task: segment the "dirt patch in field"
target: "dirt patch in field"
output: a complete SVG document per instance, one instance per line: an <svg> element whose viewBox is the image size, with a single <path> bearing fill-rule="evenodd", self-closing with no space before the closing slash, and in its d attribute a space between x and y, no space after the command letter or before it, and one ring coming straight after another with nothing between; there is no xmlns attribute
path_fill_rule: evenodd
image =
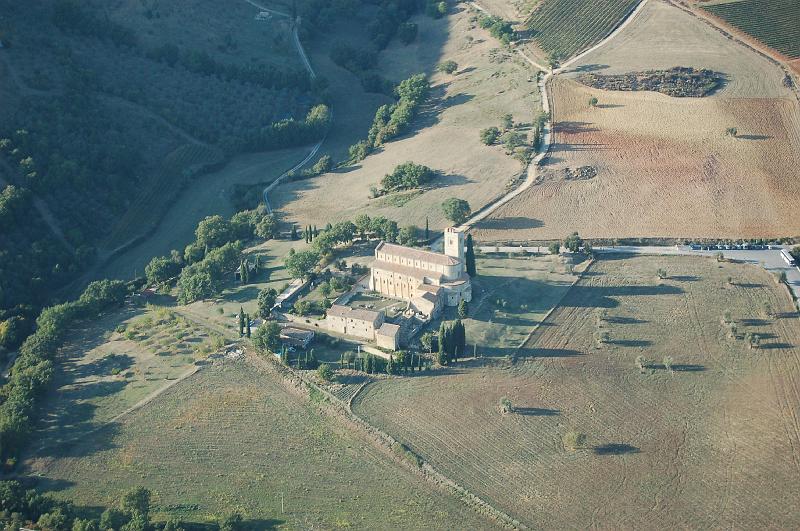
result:
<svg viewBox="0 0 800 531"><path fill-rule="evenodd" d="M520 163L504 153L502 146L485 146L479 140L480 129L499 125L500 115L511 112L516 122L530 123L540 104L534 71L515 56L499 48L497 42L470 21L471 14L463 7L459 12L440 20L418 17L413 20L420 25L418 40L407 47L394 43L380 55L381 70L389 79L402 79L416 72L433 72L439 62L452 59L459 64L456 75L434 74L431 100L416 119L411 133L388 144L356 166L279 187L273 194L273 206L284 214L286 218L302 225L313 224L320 226L341 219L351 219L361 212L390 217L403 225L414 224L422 226L428 216L431 228L439 228L446 224L440 209L441 202L452 196L467 199L475 210L504 193L506 184L522 171ZM370 186L379 186L380 179L397 165L407 161L424 164L440 172L442 177L436 179L435 187L396 206L384 198L370 199ZM366 136L368 124L361 133Z"/></svg>
<svg viewBox="0 0 800 531"><path fill-rule="evenodd" d="M797 454L800 437L797 420L800 328L786 290L756 266L718 263L700 258L640 257L602 260L594 265L526 345L527 358L515 364L494 362L479 366L455 366L444 374L388 380L372 384L355 400L355 411L398 438L455 480L534 528L567 528L796 527L800 471ZM566 450L561 438L570 430L587 434L586 447L575 451ZM749 349L744 338L748 332L762 336L761 349ZM517 412L504 415L498 409L502 397L510 399ZM737 326L735 339L723 322L725 309ZM650 358L643 373L636 365L637 356ZM655 272L665 268L668 278L659 281ZM598 346L599 331L606 331L606 342ZM665 356L672 357L671 371L663 365Z"/></svg>
<svg viewBox="0 0 800 531"><path fill-rule="evenodd" d="M795 177L800 159L800 106L789 88L783 86L781 69L730 41L722 42L736 53L720 48L721 55L698 54L694 67L708 67L728 75L728 85L713 95L700 99L673 98L653 92L631 93L592 89L560 76L551 83L555 132L552 153L540 170L540 182L498 210L476 228L476 238L484 241L562 238L574 229L588 237L772 237L800 234L800 221L794 213L800 185ZM656 3L647 7L639 18L619 35L625 46L624 50L616 39L596 56L586 58L588 71L591 62L613 65L602 72L658 67L660 63L681 62L691 54L676 44L676 54L659 54L658 27L677 16L689 19L677 31L684 32L688 24L695 23L696 40L706 34L713 45L714 30L672 6ZM598 175L589 181L567 181L563 175L564 168L595 167ZM526 227L516 221L532 217L542 222L536 227ZM689 52L694 48L689 33L685 39ZM726 135L727 128L737 128L737 137ZM732 65L737 56L743 63L735 69ZM595 108L588 103L593 96L599 100ZM652 58L648 55L647 42L652 46ZM630 29L640 40L629 38ZM624 59L623 53L630 53L630 62ZM765 63L770 69L759 70Z"/></svg>

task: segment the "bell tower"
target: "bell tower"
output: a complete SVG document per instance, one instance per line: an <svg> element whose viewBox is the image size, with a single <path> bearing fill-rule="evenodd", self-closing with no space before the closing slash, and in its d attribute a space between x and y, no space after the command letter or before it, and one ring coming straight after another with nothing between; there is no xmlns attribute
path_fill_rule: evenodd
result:
<svg viewBox="0 0 800 531"><path fill-rule="evenodd" d="M454 227L449 227L445 229L444 236L444 254L458 259L463 262L465 257L464 254L464 233L458 230Z"/></svg>

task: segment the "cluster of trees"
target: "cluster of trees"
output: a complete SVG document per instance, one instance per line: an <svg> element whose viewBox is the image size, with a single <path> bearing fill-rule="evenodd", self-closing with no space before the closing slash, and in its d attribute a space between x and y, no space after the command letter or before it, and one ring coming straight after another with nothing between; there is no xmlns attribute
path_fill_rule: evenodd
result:
<svg viewBox="0 0 800 531"><path fill-rule="evenodd" d="M405 162L395 167L391 174L386 174L381 181L382 193L386 193L414 188L418 188L429 182L435 174L431 168L411 162Z"/></svg>
<svg viewBox="0 0 800 531"><path fill-rule="evenodd" d="M340 361L340 367L346 368L363 372L370 374L397 374L427 370L430 368L430 360L427 358L417 353L411 353L404 351L399 351L392 355L388 360L378 356L368 353L364 353L360 355L355 352L350 351L341 354Z"/></svg>
<svg viewBox="0 0 800 531"><path fill-rule="evenodd" d="M440 365L447 365L454 361L458 361L459 356L464 357L466 346L466 332L462 321L459 319L451 323L442 322L439 329L437 338L438 350L437 360Z"/></svg>
<svg viewBox="0 0 800 531"><path fill-rule="evenodd" d="M233 146L245 151L253 151L279 149L309 144L322 138L330 126L331 116L329 108L323 104L319 104L310 109L304 120L297 120L293 118L288 118L269 124L258 131L250 132L245 135L238 146Z"/></svg>
<svg viewBox="0 0 800 531"><path fill-rule="evenodd" d="M275 216L267 213L263 206L252 210L239 212L227 220L218 215L206 217L198 225L195 231L195 241L187 245L182 256L178 251L172 251L171 256L154 257L144 270L149 284L159 285L172 281L178 273L178 300L184 303L188 303L217 294L222 288L224 276L235 271L240 266L248 270L240 276L243 282L247 282L250 271L247 261L242 258L242 242L256 237L268 239L275 237L278 233L278 222Z"/></svg>
<svg viewBox="0 0 800 531"><path fill-rule="evenodd" d="M350 162L357 162L364 159L372 150L404 132L411 122L420 106L428 96L431 85L424 74L416 74L399 83L394 92L398 99L396 103L379 107L376 113L367 138L351 146L349 152Z"/></svg>
<svg viewBox="0 0 800 531"><path fill-rule="evenodd" d="M394 221L382 216L372 217L366 214L360 214L355 218L354 223L356 230L362 239L372 236L390 242L396 242L399 235L399 229L397 223Z"/></svg>
<svg viewBox="0 0 800 531"><path fill-rule="evenodd" d="M280 347L280 335L281 329L279 324L273 321L269 321L258 327L252 335L252 342L257 351L262 354L277 353Z"/></svg>
<svg viewBox="0 0 800 531"><path fill-rule="evenodd" d="M172 67L179 66L191 72L214 77L224 81L234 80L246 83L250 83L268 89L276 89L289 88L295 90L308 91L312 89L312 83L308 72L304 69L282 66L258 64L244 65L222 63L213 59L206 51L188 50L183 50L171 42L151 49L146 52L148 58L168 65Z"/></svg>
<svg viewBox="0 0 800 531"><path fill-rule="evenodd" d="M9 378L0 391L0 459L12 459L27 441L33 426L37 403L42 396L54 373L53 359L67 332L72 329L77 321L95 317L107 309L122 304L129 289L124 282L103 280L90 283L78 300L49 307L42 311L36 321L36 331L23 342L19 350L19 355L12 368Z"/></svg>
<svg viewBox="0 0 800 531"><path fill-rule="evenodd" d="M54 499L48 495L37 493L34 489L26 490L20 482L11 480L0 482L0 522L5 529L37 528L52 531L184 531L185 527L180 521L172 520L162 523L153 523L150 519L152 493L147 489L138 486L124 494L117 507L108 507L101 515L99 519L81 518L78 510L71 502ZM246 528L240 513L234 512L218 519L215 527L221 531L242 531Z"/></svg>
<svg viewBox="0 0 800 531"><path fill-rule="evenodd" d="M516 35L510 22L503 20L499 17L491 15L481 15L478 20L480 27L489 31L492 36L499 40L504 44L507 45L516 39Z"/></svg>
<svg viewBox="0 0 800 531"><path fill-rule="evenodd" d="M529 146L527 133L519 131L518 125L515 125L512 114L506 114L501 117L501 127L491 126L480 131L480 141L486 145L493 145L499 142L506 148L508 154L513 154L524 166L529 163L531 155L539 148L542 138L542 132L545 119L539 118L533 126L533 139Z"/></svg>

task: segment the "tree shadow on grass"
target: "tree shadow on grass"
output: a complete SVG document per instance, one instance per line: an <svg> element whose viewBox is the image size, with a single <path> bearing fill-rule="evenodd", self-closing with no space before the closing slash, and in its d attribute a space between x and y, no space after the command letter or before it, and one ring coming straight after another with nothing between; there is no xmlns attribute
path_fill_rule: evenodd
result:
<svg viewBox="0 0 800 531"><path fill-rule="evenodd" d="M606 444L595 446L592 451L597 455L605 456L606 455L622 455L640 453L639 448L625 443L606 443Z"/></svg>
<svg viewBox="0 0 800 531"><path fill-rule="evenodd" d="M515 407L514 411L518 414L525 416L556 416L560 415L560 410L554 409L545 408L525 407Z"/></svg>
<svg viewBox="0 0 800 531"><path fill-rule="evenodd" d="M788 349L794 348L794 345L784 342L774 342L776 343L760 344L759 349L769 350L773 350Z"/></svg>
<svg viewBox="0 0 800 531"><path fill-rule="evenodd" d="M644 347L652 345L652 342L648 340L612 340L614 339L606 341L609 344L625 347Z"/></svg>
<svg viewBox="0 0 800 531"><path fill-rule="evenodd" d="M668 276L668 280L672 280L680 282L695 282L701 280L701 277L694 275L677 275L675 276Z"/></svg>
<svg viewBox="0 0 800 531"><path fill-rule="evenodd" d="M648 322L648 321L641 319L630 317L609 317L605 319L608 323L617 324L644 324Z"/></svg>
<svg viewBox="0 0 800 531"><path fill-rule="evenodd" d="M678 372L701 372L706 370L706 367L704 365L694 364L674 364L672 367L673 371Z"/></svg>

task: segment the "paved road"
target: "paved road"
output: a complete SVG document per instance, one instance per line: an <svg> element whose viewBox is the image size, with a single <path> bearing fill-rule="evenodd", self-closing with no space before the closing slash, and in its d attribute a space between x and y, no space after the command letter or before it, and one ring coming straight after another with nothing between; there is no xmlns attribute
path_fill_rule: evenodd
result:
<svg viewBox="0 0 800 531"><path fill-rule="evenodd" d="M772 246L772 249L752 250L694 250L687 246L622 246L606 247L602 246L593 248L596 253L625 253L645 255L705 256L712 257L718 252L722 252L725 258L763 266L767 271L776 273L785 272L787 277L787 282L795 297L800 299L800 268L789 266L783 259L780 253L781 249L789 249L791 246ZM497 252L504 253L516 253L525 252L541 254L549 254L548 247L501 246L479 246L478 250L485 253Z"/></svg>

